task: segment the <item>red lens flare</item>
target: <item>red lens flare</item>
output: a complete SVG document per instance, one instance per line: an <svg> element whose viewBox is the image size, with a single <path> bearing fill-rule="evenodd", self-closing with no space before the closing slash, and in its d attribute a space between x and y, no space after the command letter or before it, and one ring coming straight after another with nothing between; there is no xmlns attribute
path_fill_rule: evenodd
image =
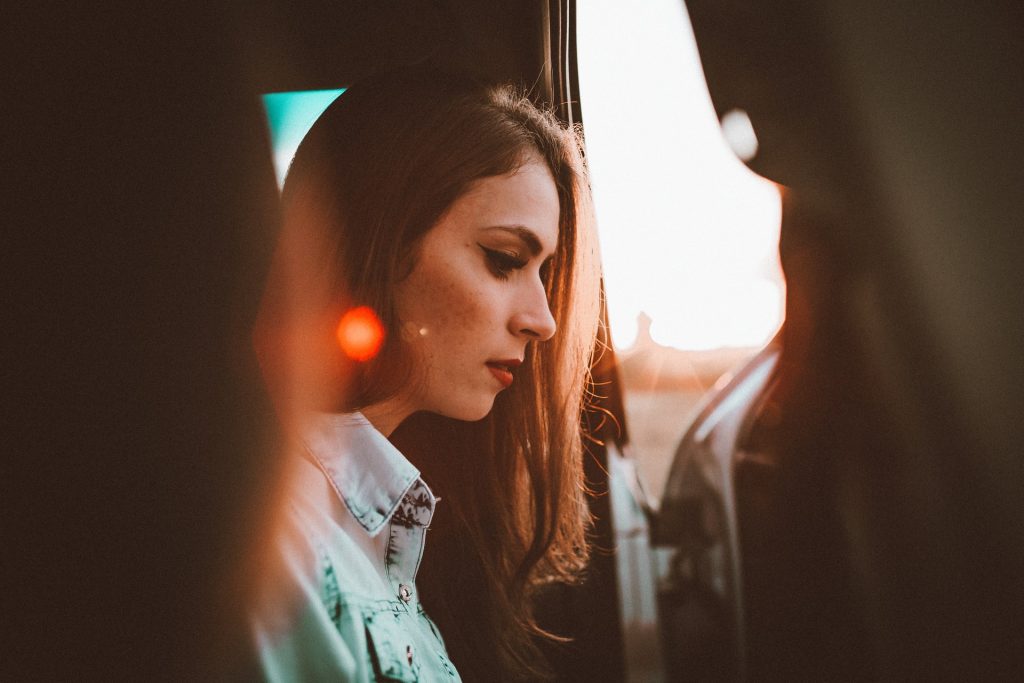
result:
<svg viewBox="0 0 1024 683"><path fill-rule="evenodd" d="M384 336L384 330L378 318L372 309L366 306L361 306L347 311L339 322L336 332L338 343L344 353L354 360L362 362L369 360L376 356L380 349Z"/></svg>

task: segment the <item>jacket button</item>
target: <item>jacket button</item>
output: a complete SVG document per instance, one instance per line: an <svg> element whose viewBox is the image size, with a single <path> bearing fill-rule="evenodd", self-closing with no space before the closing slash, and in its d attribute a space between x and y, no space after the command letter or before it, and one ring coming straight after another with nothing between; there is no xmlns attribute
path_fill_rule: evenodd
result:
<svg viewBox="0 0 1024 683"><path fill-rule="evenodd" d="M403 602L408 603L410 602L412 596L412 592L409 586L405 584L400 584L399 589L399 596Z"/></svg>

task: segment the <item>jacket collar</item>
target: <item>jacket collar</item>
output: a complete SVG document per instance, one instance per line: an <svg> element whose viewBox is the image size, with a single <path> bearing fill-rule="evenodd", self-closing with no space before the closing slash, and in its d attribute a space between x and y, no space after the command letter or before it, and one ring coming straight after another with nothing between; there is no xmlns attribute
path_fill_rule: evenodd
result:
<svg viewBox="0 0 1024 683"><path fill-rule="evenodd" d="M414 485L418 482L417 497L422 500L422 491L426 491L426 501L429 507L425 522L429 522L436 500L425 484L421 482L419 470L412 465L404 455L359 412L339 414L317 413L310 416L303 427L302 438L305 449L324 474L347 508L369 535L376 536L392 517Z"/></svg>

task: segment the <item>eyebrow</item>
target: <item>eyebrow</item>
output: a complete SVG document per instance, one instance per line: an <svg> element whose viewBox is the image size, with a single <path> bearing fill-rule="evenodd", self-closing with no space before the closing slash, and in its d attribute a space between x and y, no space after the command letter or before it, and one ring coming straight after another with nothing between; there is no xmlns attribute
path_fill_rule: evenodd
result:
<svg viewBox="0 0 1024 683"><path fill-rule="evenodd" d="M500 226L492 226L487 230L499 230L514 234L523 242L534 257L538 256L541 252L543 248L539 238L531 229L518 225L506 226L502 225Z"/></svg>

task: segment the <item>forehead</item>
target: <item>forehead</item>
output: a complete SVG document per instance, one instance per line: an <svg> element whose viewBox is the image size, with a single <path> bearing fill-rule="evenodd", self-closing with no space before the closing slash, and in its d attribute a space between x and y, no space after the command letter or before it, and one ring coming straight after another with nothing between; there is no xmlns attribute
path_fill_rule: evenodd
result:
<svg viewBox="0 0 1024 683"><path fill-rule="evenodd" d="M511 238L528 231L536 236L544 253L549 254L554 252L558 240L560 209L558 193L552 174L546 165L536 160L529 160L511 174L483 178L474 182L469 189L454 202L437 227L448 223L466 232L466 238L473 232L486 230L495 234L506 234ZM497 227L514 228L502 231L488 230Z"/></svg>

